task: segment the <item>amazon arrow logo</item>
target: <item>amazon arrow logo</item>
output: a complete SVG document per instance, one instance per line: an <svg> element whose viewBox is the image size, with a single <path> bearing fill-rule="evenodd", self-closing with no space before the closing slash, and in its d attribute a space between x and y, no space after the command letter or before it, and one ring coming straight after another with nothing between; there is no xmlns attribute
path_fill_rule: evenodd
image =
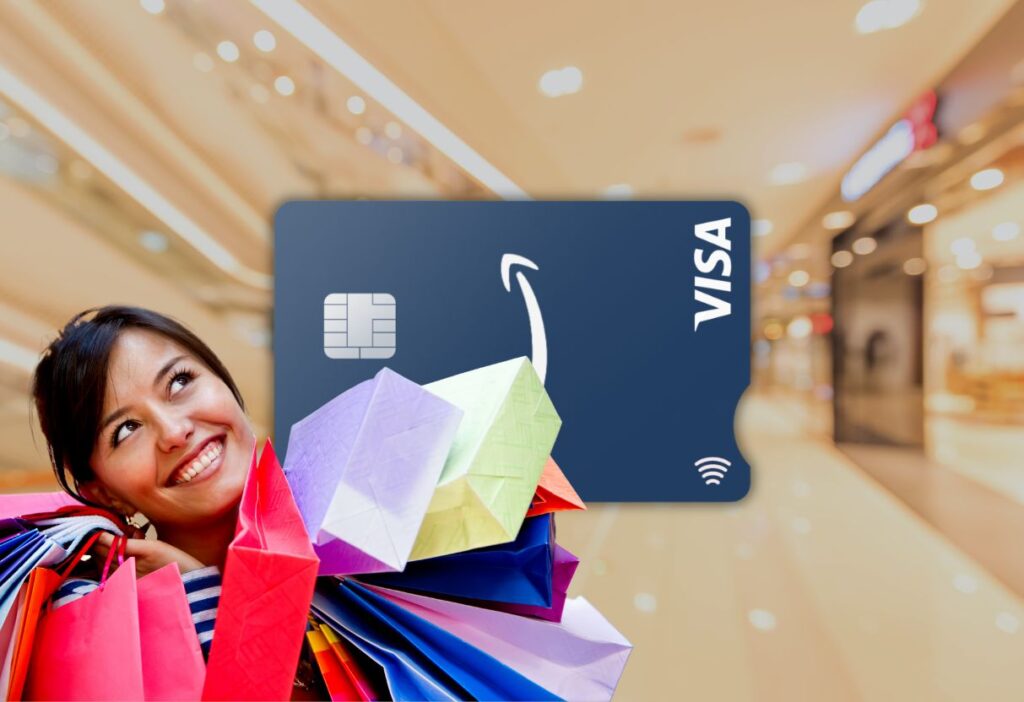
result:
<svg viewBox="0 0 1024 702"><path fill-rule="evenodd" d="M542 383L545 381L547 365L547 346L545 329L542 314L536 297L524 273L520 270L516 272L516 277L522 292L528 315L530 327L532 344L531 362ZM513 266L518 265L535 270L540 270L536 264L523 256L507 253L501 258L501 275L504 286L507 292L511 292L511 286L510 273Z"/></svg>

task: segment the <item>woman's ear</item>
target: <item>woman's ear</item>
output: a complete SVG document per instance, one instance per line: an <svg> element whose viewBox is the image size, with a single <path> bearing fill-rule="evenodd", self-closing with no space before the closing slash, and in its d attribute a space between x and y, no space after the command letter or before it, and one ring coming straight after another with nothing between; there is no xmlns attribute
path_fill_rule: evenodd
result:
<svg viewBox="0 0 1024 702"><path fill-rule="evenodd" d="M78 488L83 497L91 501L105 506L116 512L132 517L137 511L135 507L115 496L104 486L96 480L92 480L87 482L80 484Z"/></svg>

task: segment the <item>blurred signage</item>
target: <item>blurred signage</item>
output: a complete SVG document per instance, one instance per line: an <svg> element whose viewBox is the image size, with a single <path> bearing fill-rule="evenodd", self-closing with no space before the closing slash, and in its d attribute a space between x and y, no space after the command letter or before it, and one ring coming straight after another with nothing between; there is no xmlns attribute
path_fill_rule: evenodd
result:
<svg viewBox="0 0 1024 702"><path fill-rule="evenodd" d="M841 192L844 201L855 201L867 193L886 175L915 151L927 149L937 141L937 130L934 120L938 97L934 91L929 91L916 100L901 119L892 126L885 135L868 149L855 163L842 179Z"/></svg>

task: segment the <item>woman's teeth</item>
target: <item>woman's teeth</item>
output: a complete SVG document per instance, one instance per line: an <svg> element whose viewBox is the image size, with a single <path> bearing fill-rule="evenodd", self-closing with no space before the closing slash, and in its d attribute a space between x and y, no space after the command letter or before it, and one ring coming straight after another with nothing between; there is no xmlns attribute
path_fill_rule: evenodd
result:
<svg viewBox="0 0 1024 702"><path fill-rule="evenodd" d="M175 480L175 484L178 485L189 482L199 475L211 465L223 450L223 444L220 440L214 443L188 466L180 477Z"/></svg>

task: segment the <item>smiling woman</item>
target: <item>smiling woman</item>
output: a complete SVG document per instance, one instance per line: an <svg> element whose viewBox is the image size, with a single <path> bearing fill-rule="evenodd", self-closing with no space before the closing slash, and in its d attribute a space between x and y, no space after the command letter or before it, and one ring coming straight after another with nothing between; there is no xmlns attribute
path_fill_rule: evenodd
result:
<svg viewBox="0 0 1024 702"><path fill-rule="evenodd" d="M77 497L131 517L140 511L156 528L158 543L133 542L141 573L177 560L183 572L207 565L222 565L235 525L237 508L256 439L234 380L213 352L180 323L146 309L114 306L85 311L72 319L47 349L35 372L34 397L55 473L63 488Z"/></svg>
<svg viewBox="0 0 1024 702"><path fill-rule="evenodd" d="M203 650L209 652L217 601L219 573L235 530L239 502L256 442L240 393L228 371L209 347L179 322L152 311L129 307L110 306L85 311L71 319L45 352L36 369L33 391L38 414L57 480L65 490L82 501L121 513L128 519L141 512L155 528L158 539L130 538L125 554L135 557L139 576L175 562L182 573ZM86 580L69 580L54 601L59 606L85 594L96 585ZM104 534L97 548L101 557L106 555L114 537Z"/></svg>

